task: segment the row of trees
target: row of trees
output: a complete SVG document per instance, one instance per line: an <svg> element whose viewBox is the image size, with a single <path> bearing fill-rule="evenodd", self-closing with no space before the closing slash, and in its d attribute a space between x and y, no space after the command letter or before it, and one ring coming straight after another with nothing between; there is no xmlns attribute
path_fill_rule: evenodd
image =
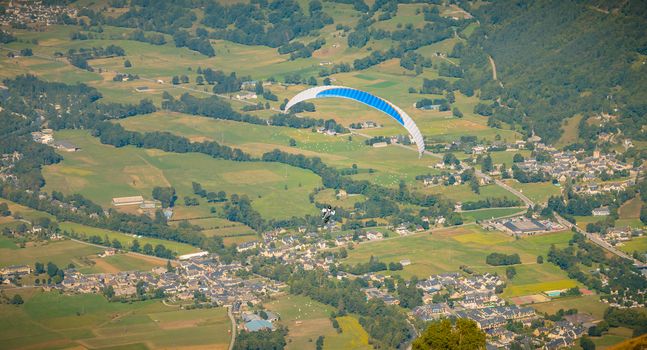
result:
<svg viewBox="0 0 647 350"><path fill-rule="evenodd" d="M67 236L94 244L102 245L121 250L129 250L136 253L140 253L152 256L169 259L174 259L176 256L175 252L167 248L162 244L153 245L149 243L145 243L142 247L139 241L135 239L128 245L123 244L121 241L115 238L111 240L106 234L103 238L98 235L88 236L85 234L74 231L69 232L65 231L64 234Z"/></svg>
<svg viewBox="0 0 647 350"><path fill-rule="evenodd" d="M216 202L223 202L227 201L227 197L226 192L222 191L217 192L213 192L205 190L200 183L192 182L192 187L193 193L201 197L206 199L209 203Z"/></svg>

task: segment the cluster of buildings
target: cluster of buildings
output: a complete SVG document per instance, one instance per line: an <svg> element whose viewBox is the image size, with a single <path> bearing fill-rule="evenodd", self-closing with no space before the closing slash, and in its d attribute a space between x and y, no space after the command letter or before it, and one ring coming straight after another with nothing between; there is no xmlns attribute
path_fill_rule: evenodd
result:
<svg viewBox="0 0 647 350"><path fill-rule="evenodd" d="M63 16L66 15L71 18L77 17L77 9L65 6L52 6L46 5L41 1L29 1L25 0L21 1L15 0L8 1L4 14L0 14L0 26L23 25L36 24L40 26L44 25L47 26L60 23Z"/></svg>
<svg viewBox="0 0 647 350"><path fill-rule="evenodd" d="M533 334L536 337L540 337L545 339L544 348L548 350L572 347L577 345L577 339L586 334L588 328L579 323L573 323L567 320L559 321L553 324L552 327L543 327L536 330Z"/></svg>
<svg viewBox="0 0 647 350"><path fill-rule="evenodd" d="M418 283L417 287L423 290L425 294L424 300L426 304L413 308L412 315L424 321L434 320L451 317L467 318L475 321L479 328L485 331L487 336L487 349L509 348L512 343L526 344L532 348L557 349L576 345L576 339L582 336L589 327L593 325L590 315L580 314L566 316L564 320L556 322L545 321L539 322L540 326L533 327L534 333L530 336L513 332L509 326L513 323L520 323L525 327L531 327L534 320L541 320L541 316L537 314L533 308L514 305L508 305L496 295L496 288L503 285L503 281L497 276L492 274L474 275L466 277L456 273L447 273L432 276ZM441 292L445 293L446 297L443 302L430 302L430 296Z"/></svg>
<svg viewBox="0 0 647 350"><path fill-rule="evenodd" d="M369 288L364 288L363 291L366 296L367 300L377 299L382 300L385 304L390 305L399 305L400 301L397 298L385 291L374 287ZM379 278L384 276L375 276Z"/></svg>
<svg viewBox="0 0 647 350"><path fill-rule="evenodd" d="M440 174L434 175L429 174L429 175L419 177L423 181L423 185L427 187L435 186L441 184L446 185L453 185L457 186L465 183L461 175L468 169L462 169L458 170L455 165L447 165L442 162L438 163L434 164L434 168L442 170ZM492 181L489 179L481 176L478 180L479 185L487 185Z"/></svg>
<svg viewBox="0 0 647 350"><path fill-rule="evenodd" d="M593 195L608 192L616 192L625 190L628 187L634 185L635 181L632 179L622 181L609 183L603 183L591 182L583 184L574 185L573 188L574 192L581 194L589 195Z"/></svg>
<svg viewBox="0 0 647 350"><path fill-rule="evenodd" d="M0 268L0 278L7 283L9 283L9 280L13 278L19 278L23 276L31 274L33 270L30 266L26 265L13 265Z"/></svg>
<svg viewBox="0 0 647 350"><path fill-rule="evenodd" d="M74 270L68 270L60 286L65 292L76 293L98 293L104 291L108 286L112 287L115 297L126 298L136 297L138 284L147 291L154 290L162 290L166 296L176 300L193 300L197 294L214 304L221 305L233 305L237 303L259 303L263 295L270 295L279 292L279 286L273 282L262 278L250 279L242 279L236 276L236 272L244 268L239 263L227 264L220 264L214 256L204 255L182 261L173 271L167 271L166 268L158 267L149 272L142 272L138 271L128 272L93 274L82 274Z"/></svg>
<svg viewBox="0 0 647 350"><path fill-rule="evenodd" d="M537 234L562 231L566 229L564 226L556 222L549 220L541 220L534 218L530 218L523 216L518 216L516 217L490 220L481 222L482 227L487 230L493 230L505 232L515 235L533 235Z"/></svg>
<svg viewBox="0 0 647 350"><path fill-rule="evenodd" d="M630 241L635 238L643 236L644 232L642 229L638 229L627 226L628 227L623 227L609 228L605 234L599 237L611 245L619 246L623 245L625 241L626 242ZM647 259L647 254L645 254L645 259Z"/></svg>
<svg viewBox="0 0 647 350"><path fill-rule="evenodd" d="M489 273L465 277L458 273L447 273L445 274L433 275L428 278L418 282L417 287L423 291L423 301L429 303L433 301L433 296L444 290L448 292L448 298L454 300L454 306L458 309L476 309L503 305L505 302L496 295L496 288L503 285L504 281L497 276ZM446 316L450 314L440 314L437 316Z"/></svg>
<svg viewBox="0 0 647 350"><path fill-rule="evenodd" d="M324 127L317 127L316 130L317 133L319 133L330 136L335 136L339 134L334 130L328 129Z"/></svg>
<svg viewBox="0 0 647 350"><path fill-rule="evenodd" d="M522 162L515 163L515 165L525 172L541 172L546 173L561 182L571 179L579 179L583 181L594 181L600 178L603 174L606 176L629 176L633 169L632 165L623 163L616 158L614 154L601 154L596 149L592 156L584 157L583 151L559 151L552 147L545 146L536 148L546 152L550 155L551 161L545 162L540 162L535 159L527 159ZM597 193L607 190L621 190L630 184L625 181L615 186L607 185L601 186L589 185L580 186L575 190Z"/></svg>

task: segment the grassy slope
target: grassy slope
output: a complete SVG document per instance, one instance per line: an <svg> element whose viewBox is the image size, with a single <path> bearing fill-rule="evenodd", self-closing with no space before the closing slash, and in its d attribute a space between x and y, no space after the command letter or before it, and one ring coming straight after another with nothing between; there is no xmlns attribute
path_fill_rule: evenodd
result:
<svg viewBox="0 0 647 350"><path fill-rule="evenodd" d="M117 271L148 271L159 266L166 266L166 263L162 260L160 260L144 257L130 253L120 254L103 258L92 259L95 261L95 265L89 267L78 269L82 273L113 273Z"/></svg>
<svg viewBox="0 0 647 350"><path fill-rule="evenodd" d="M54 262L59 266L66 266L70 263L74 263L77 266L85 266L81 258L101 252L101 248L91 246L71 241L67 240L63 241L55 241L47 243L38 243L30 245L25 248L17 249L14 247L4 247L0 248L0 266L5 266L17 264L22 264L33 265L36 261L46 263L50 261Z"/></svg>
<svg viewBox="0 0 647 350"><path fill-rule="evenodd" d="M123 247L129 247L134 239L138 240L141 246L150 243L154 248L157 244L161 244L179 255L196 252L200 250L190 245L177 242L154 238L145 237L137 238L127 234L115 231L91 227L79 224L68 222L62 222L59 226L62 230L73 231L80 234L84 234L88 236L97 235L103 239L107 235L111 241L116 239L116 240L120 241Z"/></svg>
<svg viewBox="0 0 647 350"><path fill-rule="evenodd" d="M104 206L109 206L112 197L142 194L146 198L150 198L154 186L174 186L178 194L178 205L182 206L182 197L193 196L191 185L193 181L201 183L206 190L213 191L223 190L229 193L247 194L253 201L253 205L265 218L283 218L313 213L317 210L308 202L307 190L320 185L320 179L311 172L277 163L237 162L214 159L202 154L177 154L154 150L148 150L126 147L118 149L111 146L101 144L86 132L80 131L63 131L56 134L56 138L68 140L82 148L79 152L64 154L64 161L56 165L46 167L43 172L47 182L46 191L57 190L67 193L80 193ZM204 204L197 208L204 216L208 216L208 206ZM285 184L290 189L284 190Z"/></svg>
<svg viewBox="0 0 647 350"><path fill-rule="evenodd" d="M319 157L328 164L340 168L349 168L356 163L360 169L364 169L364 173L359 175L384 185L396 185L401 178L411 181L418 175L430 171L428 167L437 161L429 157L418 159L416 153L399 147L373 148L363 144L364 139L355 135L350 142L346 136L334 137L313 133L308 129L302 130L283 127L274 127L251 125L244 123L218 120L175 113L160 112L151 115L129 118L120 122L128 129L141 131L168 130L196 141L205 140L214 140L231 146L238 147L257 156L277 148L287 152ZM297 147L288 147L291 138L297 142ZM373 175L365 172L370 168L377 170Z"/></svg>
<svg viewBox="0 0 647 350"><path fill-rule="evenodd" d="M548 263L536 264L536 256L547 254L550 244L565 246L572 235L568 232L537 236L516 240L504 234L496 232L485 232L473 224L459 228L453 228L426 234L418 234L406 237L386 240L379 242L362 244L355 249L349 251L349 258L343 262L354 264L368 261L371 255L387 263L407 258L413 262L399 274L405 277L417 276L424 279L431 274L455 271L462 265L468 265L478 272L497 272L501 275L505 275L505 268L486 265L485 258L491 251L509 254L516 253L520 255L523 265L517 265L519 275L507 284L506 296L524 295L552 289L556 286L572 286L577 283L569 279L563 271Z"/></svg>

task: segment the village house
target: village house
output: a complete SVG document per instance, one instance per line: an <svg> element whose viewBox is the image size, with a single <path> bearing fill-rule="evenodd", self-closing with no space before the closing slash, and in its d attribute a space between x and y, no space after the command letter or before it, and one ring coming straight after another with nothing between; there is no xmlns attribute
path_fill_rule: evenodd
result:
<svg viewBox="0 0 647 350"><path fill-rule="evenodd" d="M596 208L592 210L593 217L594 216L606 216L610 215L610 211L608 207L599 207L601 208Z"/></svg>
<svg viewBox="0 0 647 350"><path fill-rule="evenodd" d="M238 252L242 252L256 248L258 243L257 241L251 241L247 242L244 242L239 244L236 249L237 249Z"/></svg>
<svg viewBox="0 0 647 350"><path fill-rule="evenodd" d="M7 266L0 269L0 276L7 278L15 276L18 277L31 274L32 273L32 269L30 266L26 265L14 265L10 266Z"/></svg>
<svg viewBox="0 0 647 350"><path fill-rule="evenodd" d="M241 92L240 92L235 95L236 99L242 100L257 99L258 97L256 93L248 91L243 91Z"/></svg>

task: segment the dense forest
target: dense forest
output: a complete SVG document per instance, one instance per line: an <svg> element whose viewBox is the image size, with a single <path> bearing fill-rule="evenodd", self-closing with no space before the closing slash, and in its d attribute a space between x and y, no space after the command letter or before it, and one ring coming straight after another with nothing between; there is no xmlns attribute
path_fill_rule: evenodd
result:
<svg viewBox="0 0 647 350"><path fill-rule="evenodd" d="M519 2L510 0L492 2L473 11L483 26L473 34L463 51L463 66L483 66L483 50L494 58L502 85L485 79L487 75L472 74L471 80L483 88L482 97L498 99L495 117L509 123L520 124L529 133L534 129L545 141L554 142L560 135L554 131L559 129L564 119L579 113L586 115L602 112L620 116L616 125L629 137L645 140L646 135L642 128L645 124L647 111L647 67L644 63L647 49L647 2L635 0L620 2L607 0L585 1L572 0L562 1L555 0Z"/></svg>

